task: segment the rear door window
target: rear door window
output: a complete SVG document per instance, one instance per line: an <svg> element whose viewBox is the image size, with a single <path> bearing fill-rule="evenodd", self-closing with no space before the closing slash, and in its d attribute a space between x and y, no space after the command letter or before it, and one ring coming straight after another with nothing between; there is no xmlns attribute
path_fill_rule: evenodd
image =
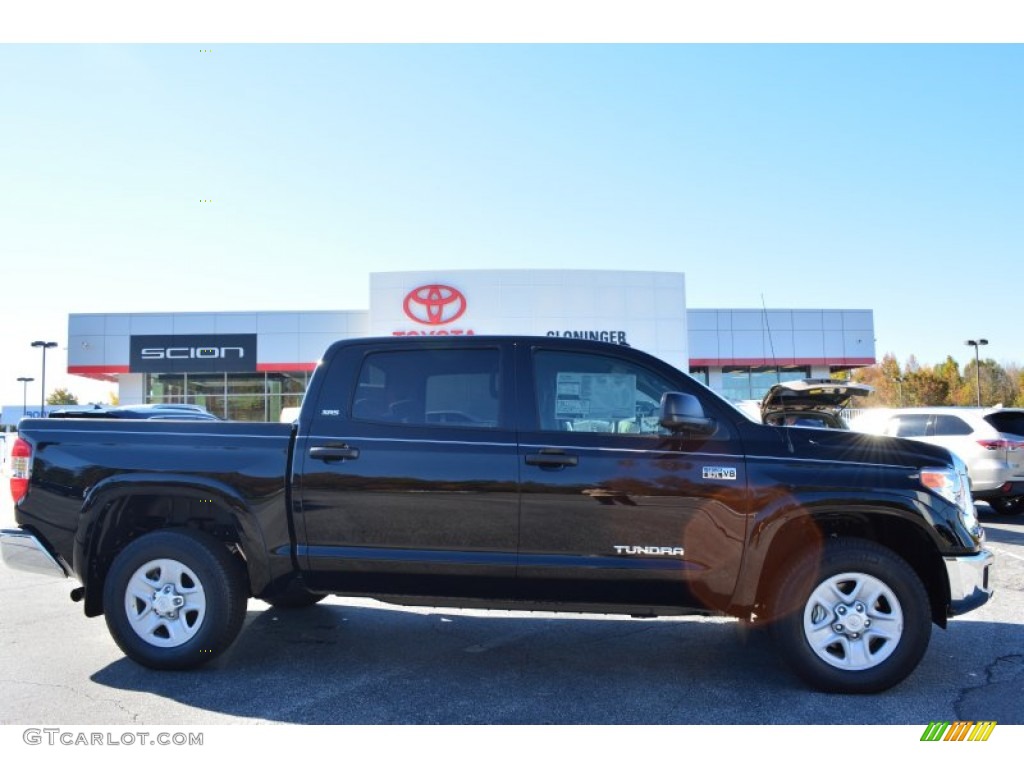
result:
<svg viewBox="0 0 1024 768"><path fill-rule="evenodd" d="M946 414L940 414L935 416L933 435L938 436L944 436L967 435L972 434L973 430L970 425L958 416Z"/></svg>
<svg viewBox="0 0 1024 768"><path fill-rule="evenodd" d="M903 414L894 417L889 421L885 433L886 435L902 437L922 437L926 435L929 417L929 414Z"/></svg>

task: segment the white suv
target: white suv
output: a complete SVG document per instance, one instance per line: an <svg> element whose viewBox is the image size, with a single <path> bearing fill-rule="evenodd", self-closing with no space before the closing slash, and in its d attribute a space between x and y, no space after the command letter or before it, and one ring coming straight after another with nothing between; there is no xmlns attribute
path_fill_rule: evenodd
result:
<svg viewBox="0 0 1024 768"><path fill-rule="evenodd" d="M877 409L866 412L850 422L851 430L907 438L943 446L960 456L967 466L973 498L986 501L999 514L1015 514L1024 512L1024 409L1000 408L921 407L898 409Z"/></svg>

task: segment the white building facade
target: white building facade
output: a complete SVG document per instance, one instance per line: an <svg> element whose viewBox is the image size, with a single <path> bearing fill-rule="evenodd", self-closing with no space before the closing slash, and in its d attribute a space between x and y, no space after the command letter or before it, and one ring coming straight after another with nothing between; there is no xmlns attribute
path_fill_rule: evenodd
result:
<svg viewBox="0 0 1024 768"><path fill-rule="evenodd" d="M334 340L370 336L511 334L591 338L641 348L692 374L731 399L754 399L778 380L820 376L875 363L873 316L870 310L821 309L817 310L687 309L685 274L674 272L547 270L469 270L372 273L368 310L272 312L77 314L69 315L68 373L117 382L120 403L192 402L228 419L277 420L282 408L298 406L320 354Z"/></svg>

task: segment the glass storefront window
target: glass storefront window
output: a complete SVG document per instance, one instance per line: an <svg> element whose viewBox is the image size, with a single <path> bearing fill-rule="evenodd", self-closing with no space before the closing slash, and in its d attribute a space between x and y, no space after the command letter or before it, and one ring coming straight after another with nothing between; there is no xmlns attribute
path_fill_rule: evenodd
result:
<svg viewBox="0 0 1024 768"><path fill-rule="evenodd" d="M148 374L145 384L147 395L147 402L156 403L179 403L184 402L185 392L185 378L183 374Z"/></svg>
<svg viewBox="0 0 1024 768"><path fill-rule="evenodd" d="M807 378L811 375L808 367L790 366L772 366L752 367L738 366L723 368L723 382L722 393L726 398L734 401L751 400L760 400L775 383Z"/></svg>
<svg viewBox="0 0 1024 768"><path fill-rule="evenodd" d="M268 397L267 407L268 405L267 420L273 422L280 421L282 409L299 407L302 403L303 395L299 394L283 395L278 395L270 394Z"/></svg>
<svg viewBox="0 0 1024 768"><path fill-rule="evenodd" d="M261 395L239 396L231 395L226 398L225 403L227 407L226 418L230 420L245 421L265 421L266 399Z"/></svg>
<svg viewBox="0 0 1024 768"><path fill-rule="evenodd" d="M276 372L267 374L267 393L295 394L301 394L305 392L308 381L308 375L304 372L288 372L280 373Z"/></svg>
<svg viewBox="0 0 1024 768"><path fill-rule="evenodd" d="M723 369L722 380L722 395L732 401L738 401L752 399L750 383L750 369L746 367L728 367Z"/></svg>
<svg viewBox="0 0 1024 768"><path fill-rule="evenodd" d="M227 387L226 391L228 395L241 395L245 394L264 395L267 384L265 374L227 374Z"/></svg>
<svg viewBox="0 0 1024 768"><path fill-rule="evenodd" d="M282 408L297 407L301 404L309 379L309 374L303 370L262 374L146 374L144 382L147 403L172 402L185 402L198 405L223 419L250 421L279 421Z"/></svg>
<svg viewBox="0 0 1024 768"><path fill-rule="evenodd" d="M224 394L225 380L224 374L192 374L188 376L186 384L186 390L188 397L199 397Z"/></svg>
<svg viewBox="0 0 1024 768"><path fill-rule="evenodd" d="M224 396L225 374L189 374L186 381L186 394L188 403L193 403L202 407L214 414L222 418L226 417L224 406Z"/></svg>

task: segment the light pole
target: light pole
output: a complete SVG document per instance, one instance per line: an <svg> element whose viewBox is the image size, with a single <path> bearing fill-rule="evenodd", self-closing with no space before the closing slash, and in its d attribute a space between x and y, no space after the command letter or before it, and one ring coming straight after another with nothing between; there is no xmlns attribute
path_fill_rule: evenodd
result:
<svg viewBox="0 0 1024 768"><path fill-rule="evenodd" d="M18 381L23 383L23 410L22 417L26 416L27 408L27 383L34 381L34 377L18 377Z"/></svg>
<svg viewBox="0 0 1024 768"><path fill-rule="evenodd" d="M34 341L30 344L33 348L37 347L42 349L42 367L41 390L42 395L41 399L40 418L45 417L45 379L46 357L46 350L58 346L57 342L49 341Z"/></svg>
<svg viewBox="0 0 1024 768"><path fill-rule="evenodd" d="M902 385L906 379L902 376L897 376L892 379L898 385L899 399L899 405L901 409L904 403L903 398L903 392Z"/></svg>
<svg viewBox="0 0 1024 768"><path fill-rule="evenodd" d="M988 344L988 340L983 338L978 339L970 339L964 342L966 345L974 347L976 359L976 374L977 406L981 407L980 372L980 358L979 353L980 347Z"/></svg>

